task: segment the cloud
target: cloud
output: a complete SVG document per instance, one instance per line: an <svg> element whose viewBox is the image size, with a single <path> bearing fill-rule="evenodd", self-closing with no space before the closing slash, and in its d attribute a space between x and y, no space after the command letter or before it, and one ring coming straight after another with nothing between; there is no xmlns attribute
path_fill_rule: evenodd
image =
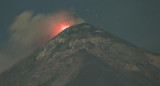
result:
<svg viewBox="0 0 160 86"><path fill-rule="evenodd" d="M44 43L52 38L60 32L59 30L60 28L58 27L62 24L66 24L73 25L85 22L84 20L80 18L72 11L61 10L53 13L44 14L46 13L35 14L31 11L25 11L15 18L15 20L9 29L10 37L7 43L5 44L3 49L0 50L3 51L3 55L1 55L0 59L1 61L5 60L6 61L11 61L14 59L16 59L24 57L31 53L34 50L40 46L44 44ZM2 58L3 56L3 59ZM4 59L5 58L7 59Z"/></svg>

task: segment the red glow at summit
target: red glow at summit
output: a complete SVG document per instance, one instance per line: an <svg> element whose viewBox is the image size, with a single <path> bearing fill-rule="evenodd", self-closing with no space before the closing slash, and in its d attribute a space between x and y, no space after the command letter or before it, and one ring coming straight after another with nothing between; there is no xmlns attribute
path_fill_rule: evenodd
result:
<svg viewBox="0 0 160 86"><path fill-rule="evenodd" d="M63 24L61 25L60 26L60 27L62 31L71 26L72 25L67 24Z"/></svg>
<svg viewBox="0 0 160 86"><path fill-rule="evenodd" d="M45 24L47 25L47 28L45 28L49 30L47 30L47 34L48 34L46 38L49 39L53 38L54 37L64 30L71 26L79 23L84 22L83 20L75 16L75 14L73 12L61 11L59 12L56 13L56 15L55 13L53 17L49 17L49 18Z"/></svg>
<svg viewBox="0 0 160 86"><path fill-rule="evenodd" d="M67 22L68 21L62 21L64 22L60 21L62 22L56 22L58 23L52 22L51 22L49 26L51 30L50 30L49 34L50 32L50 38L51 38L57 35L64 30L71 26L72 26L72 24Z"/></svg>
<svg viewBox="0 0 160 86"><path fill-rule="evenodd" d="M57 29L54 31L56 32L55 35L57 35L61 32L72 25L69 24L67 23L61 23L57 25Z"/></svg>

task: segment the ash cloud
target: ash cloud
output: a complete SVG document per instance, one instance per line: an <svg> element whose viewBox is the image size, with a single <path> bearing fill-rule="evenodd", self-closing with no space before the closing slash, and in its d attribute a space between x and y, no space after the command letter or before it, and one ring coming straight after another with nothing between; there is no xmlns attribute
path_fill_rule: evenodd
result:
<svg viewBox="0 0 160 86"><path fill-rule="evenodd" d="M25 11L15 18L15 20L9 29L10 37L8 41L8 42L3 45L4 46L0 51L2 51L0 54L0 59L1 61L5 61L5 63L1 62L0 62L2 66L0 66L0 72L1 72L11 66L11 63L15 63L18 59L25 57L35 50L37 48L42 45L47 41L54 37L56 35L54 34L57 28L57 25L63 22L66 22L71 25L79 24L85 22L83 19L77 17L77 16L73 11L69 11L63 10L54 13L50 13L46 14L43 13L37 14L35 16L34 12L30 11Z"/></svg>
<svg viewBox="0 0 160 86"><path fill-rule="evenodd" d="M77 24L84 22L85 21L81 19L76 16L74 12L68 11L60 11L55 13L45 14L38 14L34 16L33 12L29 11L25 11L17 17L14 23L12 24L10 29L11 37L9 41L16 42L20 43L23 47L29 47L33 48L36 45L40 45L47 41L53 37L55 36L53 35L52 37L52 34L56 31L57 27L56 27L59 23L64 22L66 22L72 25Z"/></svg>

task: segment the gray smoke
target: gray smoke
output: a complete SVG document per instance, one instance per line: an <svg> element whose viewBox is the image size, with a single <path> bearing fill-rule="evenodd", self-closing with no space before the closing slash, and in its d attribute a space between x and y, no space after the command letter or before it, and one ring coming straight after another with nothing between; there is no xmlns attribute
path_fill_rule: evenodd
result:
<svg viewBox="0 0 160 86"><path fill-rule="evenodd" d="M19 59L25 57L35 50L36 48L42 45L47 41L55 36L55 34L53 34L57 29L57 25L61 23L66 22L70 24L71 25L73 25L85 22L83 19L77 17L75 13L73 11L69 11L64 10L53 13L50 13L46 14L42 13L38 14L35 15L32 11L25 11L15 18L15 20L9 29L10 33L10 37L7 43L2 46L4 46L3 51L1 48L0 53L0 72L6 69L14 63Z"/></svg>

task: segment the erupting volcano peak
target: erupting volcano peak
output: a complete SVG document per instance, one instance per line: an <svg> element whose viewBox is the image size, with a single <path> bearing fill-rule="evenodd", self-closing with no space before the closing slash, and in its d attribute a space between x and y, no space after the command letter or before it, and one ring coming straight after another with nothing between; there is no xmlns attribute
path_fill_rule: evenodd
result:
<svg viewBox="0 0 160 86"><path fill-rule="evenodd" d="M51 31L50 29L51 34L50 38L52 38L57 35L64 30L69 27L73 25L73 24L65 22L60 22L56 23L52 23L48 26L52 28Z"/></svg>
<svg viewBox="0 0 160 86"><path fill-rule="evenodd" d="M46 21L44 26L46 26L43 28L47 28L46 35L47 33L47 36L43 38L47 38L47 41L54 37L64 30L69 27L77 24L84 23L85 21L83 19L79 18L74 14L76 13L65 11L61 11L56 13L52 16L47 18L49 19L47 20Z"/></svg>
<svg viewBox="0 0 160 86"><path fill-rule="evenodd" d="M0 74L0 86L160 86L160 59L160 55L148 52L141 49L111 34L86 23L75 25L71 23L65 22L60 22L56 23L51 23L56 25L54 31L60 32L66 29L65 31L49 41L42 46L26 58L24 58L11 68L4 72ZM67 26L71 26L73 27L66 28Z"/></svg>
<svg viewBox="0 0 160 86"><path fill-rule="evenodd" d="M61 28L62 31L71 26L72 25L67 24L63 24L62 23Z"/></svg>
<svg viewBox="0 0 160 86"><path fill-rule="evenodd" d="M64 30L69 27L72 26L71 24L67 23L60 23L60 24L56 26L58 26L55 30L56 34L54 35L57 35Z"/></svg>

